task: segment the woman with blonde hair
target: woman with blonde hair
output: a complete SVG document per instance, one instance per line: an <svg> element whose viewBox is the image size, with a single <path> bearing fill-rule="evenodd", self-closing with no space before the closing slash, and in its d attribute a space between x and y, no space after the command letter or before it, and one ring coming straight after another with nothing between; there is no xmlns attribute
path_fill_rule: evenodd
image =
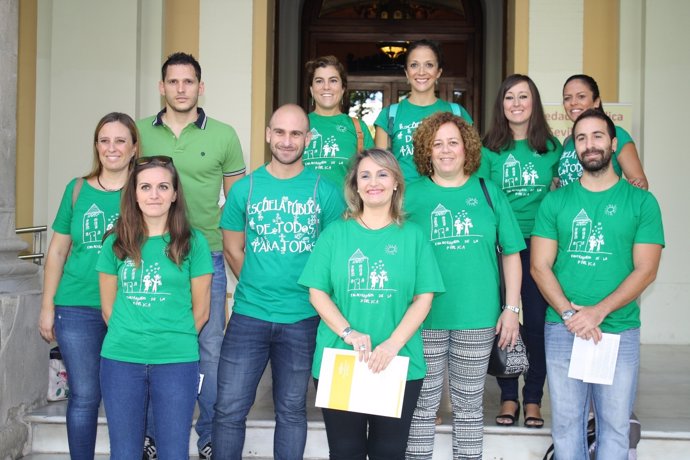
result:
<svg viewBox="0 0 690 460"><path fill-rule="evenodd" d="M323 408L331 459L360 458L395 460L404 458L411 418L426 370L423 354L420 326L429 311L434 294L444 290L438 267L431 249L418 226L404 220L402 213L402 202L405 185L400 168L392 153L379 149L370 149L359 153L355 158L346 180L346 199L348 206L344 219L330 224L320 237L298 282L309 288L312 304L321 317L314 356L313 377L318 381L324 348L353 349L374 373L385 370L395 356L405 356L410 358L401 418L379 416Z"/></svg>

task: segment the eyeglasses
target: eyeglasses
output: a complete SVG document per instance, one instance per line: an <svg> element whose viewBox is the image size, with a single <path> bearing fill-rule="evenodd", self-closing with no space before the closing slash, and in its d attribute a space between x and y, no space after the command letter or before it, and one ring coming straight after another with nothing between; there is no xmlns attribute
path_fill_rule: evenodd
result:
<svg viewBox="0 0 690 460"><path fill-rule="evenodd" d="M173 159L171 157L163 155L156 155L154 156L140 157L135 160L135 166L142 166L150 164L155 164L165 166L173 163Z"/></svg>

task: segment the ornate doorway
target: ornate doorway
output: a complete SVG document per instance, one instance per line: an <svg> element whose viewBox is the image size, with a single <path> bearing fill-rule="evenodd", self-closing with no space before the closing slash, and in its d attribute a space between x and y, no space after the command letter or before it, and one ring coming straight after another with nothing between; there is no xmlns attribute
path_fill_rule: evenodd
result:
<svg viewBox="0 0 690 460"><path fill-rule="evenodd" d="M442 44L445 61L443 75L439 82L438 97L462 104L480 124L483 45L482 25L483 18L480 0L438 0L434 1L390 0L351 1L346 0L305 0L302 16L302 50L303 62L320 55L334 54L348 69L348 87L347 102L351 115L360 116L371 126L382 107L405 98L409 89L404 73L403 51L407 42L423 38L435 40ZM302 85L301 102L306 111L311 109L306 85Z"/></svg>

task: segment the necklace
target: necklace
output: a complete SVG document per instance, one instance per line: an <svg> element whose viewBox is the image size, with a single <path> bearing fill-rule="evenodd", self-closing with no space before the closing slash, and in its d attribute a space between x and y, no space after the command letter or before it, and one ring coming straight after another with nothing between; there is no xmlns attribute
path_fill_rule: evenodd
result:
<svg viewBox="0 0 690 460"><path fill-rule="evenodd" d="M112 189L107 188L101 183L100 179L100 175L98 176L97 177L97 182L100 187L105 191L108 192L116 192L122 190L123 187Z"/></svg>
<svg viewBox="0 0 690 460"><path fill-rule="evenodd" d="M362 216L359 216L359 220L365 228L369 229L370 230L377 230L382 229L388 226L393 222L391 221L389 221L384 225L378 228L372 228L367 225L363 219Z"/></svg>

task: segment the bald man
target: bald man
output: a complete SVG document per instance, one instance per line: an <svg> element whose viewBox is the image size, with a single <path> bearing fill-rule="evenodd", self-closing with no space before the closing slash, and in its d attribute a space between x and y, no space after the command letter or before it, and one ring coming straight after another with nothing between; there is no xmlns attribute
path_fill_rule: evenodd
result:
<svg viewBox="0 0 690 460"><path fill-rule="evenodd" d="M279 108L274 112L266 129L266 139L272 154L271 161L234 185L226 203L221 221L225 258L239 282L235 294L235 303L222 345L218 376L218 393L213 429L213 459L241 460L243 450L247 415L253 403L259 382L269 360L271 364L276 424L274 435L274 459L302 459L306 441L306 394L310 375L319 318L309 301L308 291L296 284L320 231L331 222L339 218L345 208L342 194L333 184L302 165L302 154L311 137L308 118L299 106L289 104Z"/></svg>

